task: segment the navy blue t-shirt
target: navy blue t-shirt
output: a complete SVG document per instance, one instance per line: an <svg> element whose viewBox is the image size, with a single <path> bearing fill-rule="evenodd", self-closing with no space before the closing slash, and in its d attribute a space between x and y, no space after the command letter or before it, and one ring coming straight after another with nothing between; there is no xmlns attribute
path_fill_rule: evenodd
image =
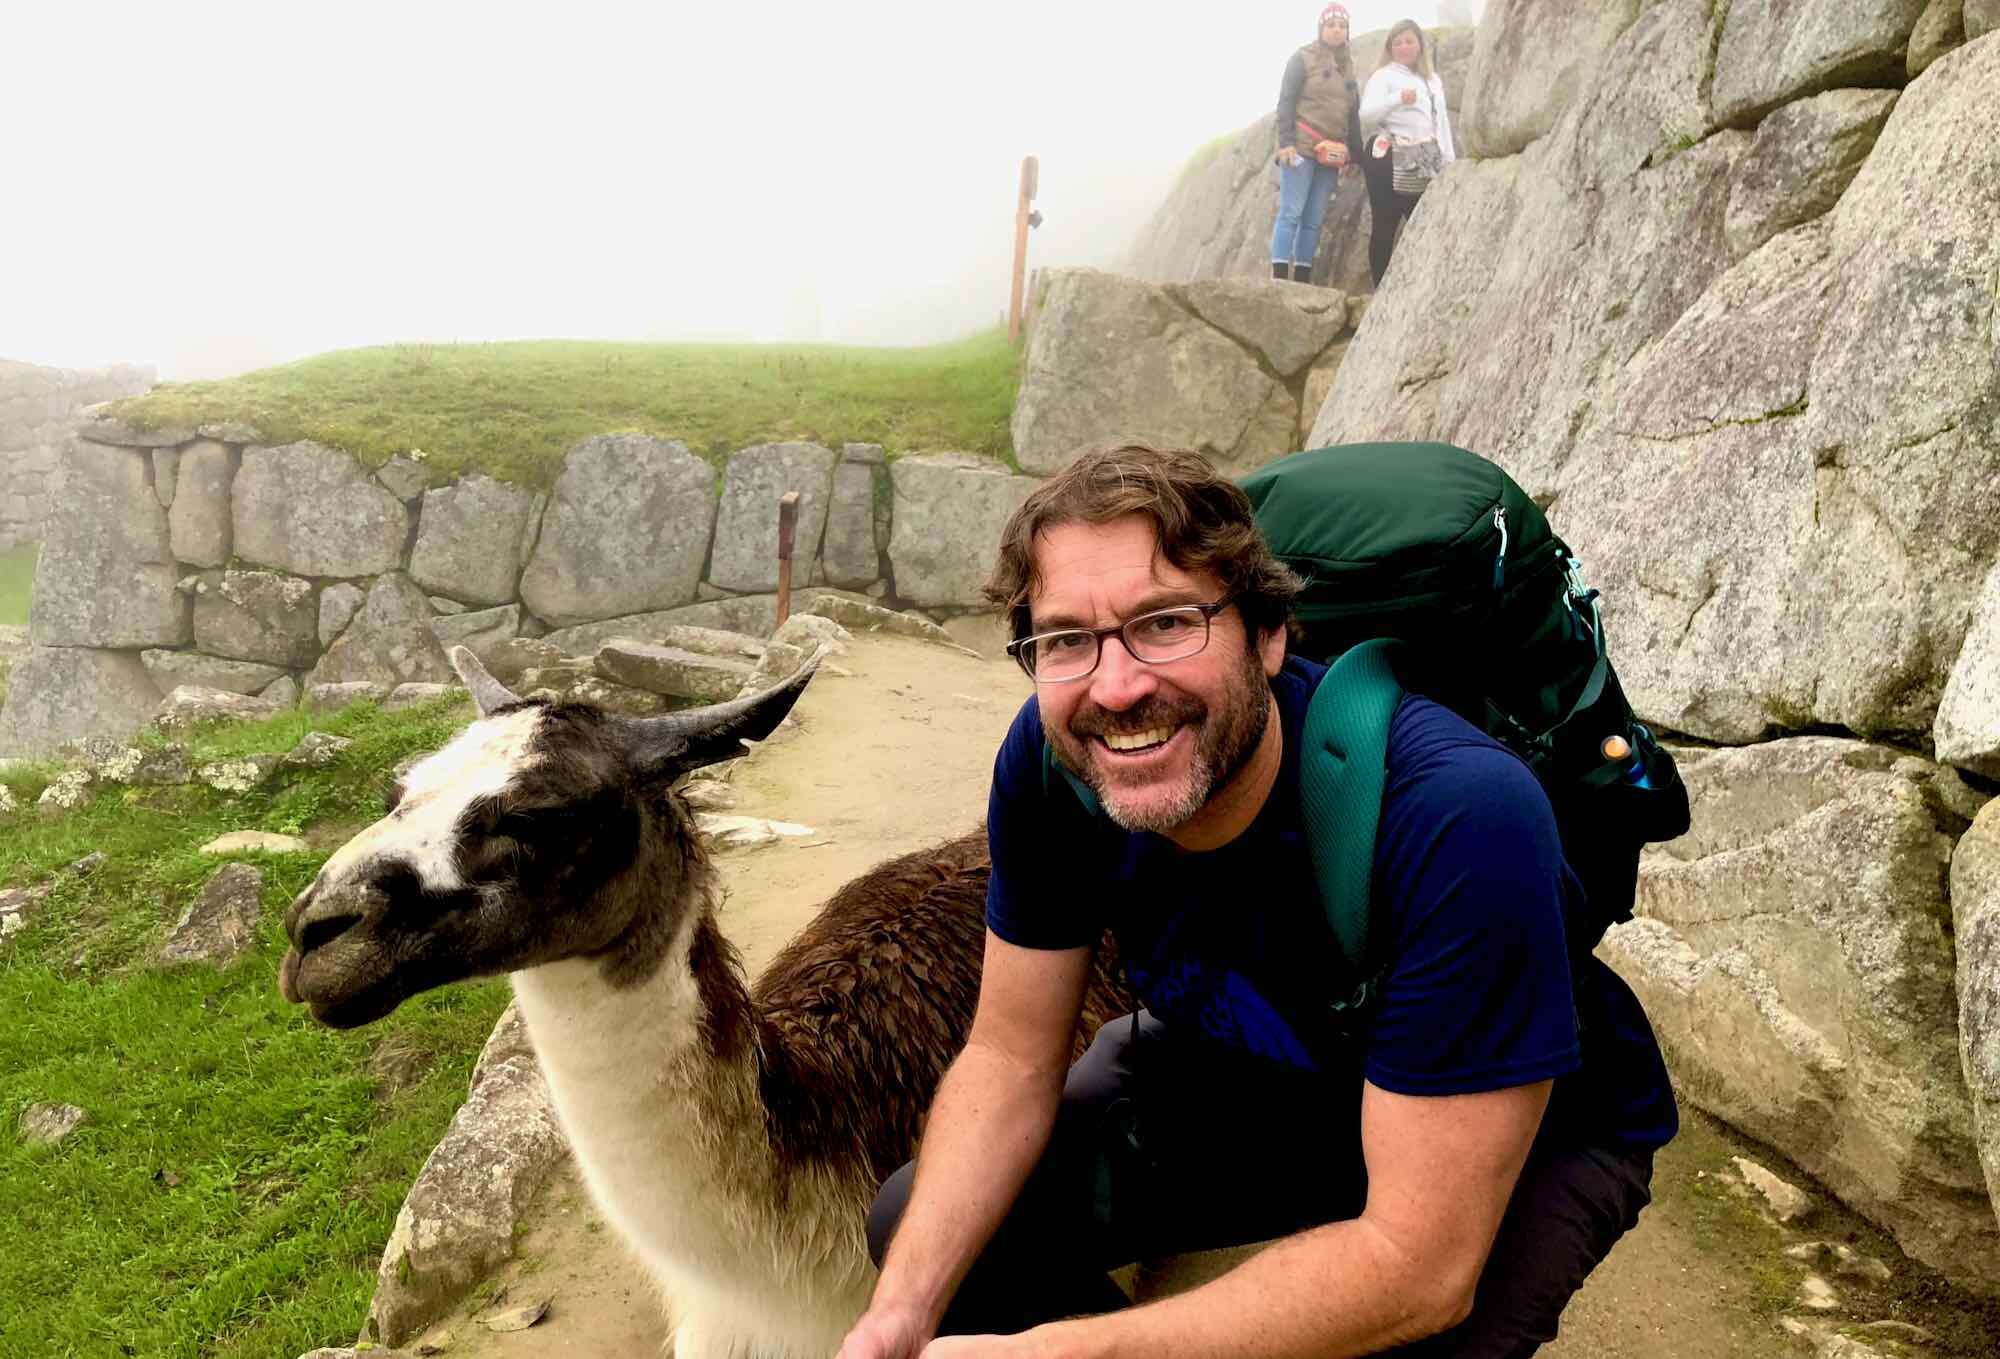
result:
<svg viewBox="0 0 2000 1359"><path fill-rule="evenodd" d="M1380 995L1359 1036L1343 1036L1328 1011L1330 968L1336 946L1317 894L1299 814L1298 760L1306 709L1325 668L1293 657L1273 681L1284 738L1283 765L1266 804L1242 835L1214 852L1188 853L1161 835L1128 832L1084 810L1065 780L1044 781L1044 738L1037 703L1027 701L997 756L987 821L992 860L986 921L998 937L1025 948L1065 949L1093 945L1109 926L1133 987L1158 1019L1253 1055L1332 1075L1355 1072L1382 1089L1412 1095L1475 1093L1553 1079L1556 1083L1542 1134L1598 1144L1661 1146L1678 1130L1673 1098L1650 1026L1628 987L1569 932L1581 926L1582 890L1563 860L1553 815L1536 777L1516 756L1440 704L1408 696L1392 717L1374 866L1374 925L1390 963Z"/></svg>

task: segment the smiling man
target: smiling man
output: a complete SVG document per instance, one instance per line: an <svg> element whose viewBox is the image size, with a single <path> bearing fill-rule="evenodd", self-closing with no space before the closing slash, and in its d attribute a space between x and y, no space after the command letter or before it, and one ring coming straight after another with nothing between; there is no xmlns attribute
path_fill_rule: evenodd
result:
<svg viewBox="0 0 2000 1359"><path fill-rule="evenodd" d="M1554 1334L1563 1305L1647 1203L1653 1151L1675 1133L1674 1104L1650 1029L1628 989L1572 939L1581 904L1543 789L1519 759L1440 704L1406 696L1390 723L1371 905L1388 957L1379 997L1357 1024L1331 1008L1326 979L1333 943L1316 895L1298 789L1300 732L1325 668L1287 655L1287 621L1298 582L1263 544L1244 494L1197 455L1130 447L1085 455L1034 491L1008 524L988 594L1012 616L1015 655L1037 686L998 753L988 819L992 859L984 981L969 1043L939 1088L918 1160L884 1185L868 1225L882 1277L841 1359L1024 1355L1135 1356L1528 1355ZM1134 1309L1105 1271L1135 1260L1262 1240L1274 1244L1205 1286ZM1144 1010L1105 1028L1075 1067L1066 1064L1091 953L1107 927Z"/></svg>

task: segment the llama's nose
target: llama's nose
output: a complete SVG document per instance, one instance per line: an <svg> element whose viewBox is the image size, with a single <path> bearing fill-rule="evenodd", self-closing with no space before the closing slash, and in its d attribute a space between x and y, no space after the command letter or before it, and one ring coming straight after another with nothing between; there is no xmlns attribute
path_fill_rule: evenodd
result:
<svg viewBox="0 0 2000 1359"><path fill-rule="evenodd" d="M370 888L339 888L328 890L316 882L298 897L288 911L285 930L293 946L302 956L331 942L363 922L372 908L380 904L383 894Z"/></svg>

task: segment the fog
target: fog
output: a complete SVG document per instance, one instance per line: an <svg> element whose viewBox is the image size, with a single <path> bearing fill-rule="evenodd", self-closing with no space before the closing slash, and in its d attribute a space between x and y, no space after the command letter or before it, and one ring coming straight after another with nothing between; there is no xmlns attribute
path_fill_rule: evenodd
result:
<svg viewBox="0 0 2000 1359"><path fill-rule="evenodd" d="M682 5L352 3L8 6L0 24L0 356L65 367L147 361L169 378L211 377L331 349L372 343L556 337L923 343L966 334L999 321L1006 302L1020 158L1039 156L1041 228L1031 236L1030 265L1116 265L1193 150L1270 109L1288 53L1312 37L1318 4L1268 0L1138 5L1042 0L985 8L920 0ZM1353 0L1356 33L1407 17L1433 22L1439 0Z"/></svg>

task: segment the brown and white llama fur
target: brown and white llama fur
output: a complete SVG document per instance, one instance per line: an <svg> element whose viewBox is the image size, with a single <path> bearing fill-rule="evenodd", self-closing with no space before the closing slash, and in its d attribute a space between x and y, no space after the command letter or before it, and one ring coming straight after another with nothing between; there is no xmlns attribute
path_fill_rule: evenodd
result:
<svg viewBox="0 0 2000 1359"><path fill-rule="evenodd" d="M715 919L715 874L674 780L769 734L797 699L812 667L769 692L715 707L648 719L623 718L586 705L518 701L460 647L452 654L483 715L448 745L412 768L392 793L389 813L341 848L291 907L281 989L328 1025L351 1028L385 1016L410 994L464 979L508 972L567 1136L592 1197L659 1284L672 1319L677 1359L830 1356L866 1302L873 1278L862 1232L866 1210L880 1180L911 1155L934 1087L968 1031L980 974L987 861L981 834L887 862L844 887L751 986ZM1093 979L1080 1037L1122 1008L1101 966Z"/></svg>

